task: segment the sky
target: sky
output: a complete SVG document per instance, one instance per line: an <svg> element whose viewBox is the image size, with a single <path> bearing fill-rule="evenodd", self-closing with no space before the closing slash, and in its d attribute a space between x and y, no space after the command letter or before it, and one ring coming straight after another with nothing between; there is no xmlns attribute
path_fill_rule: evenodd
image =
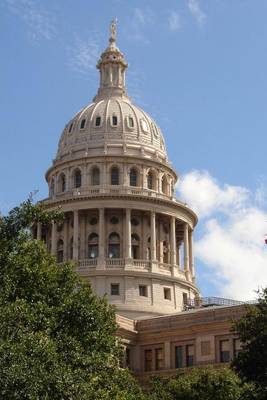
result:
<svg viewBox="0 0 267 400"><path fill-rule="evenodd" d="M28 197L29 193L38 190L36 200L47 197L47 188L44 175L56 154L57 144L64 126L79 109L90 103L98 88L98 72L95 67L99 55L107 47L110 21L115 16L118 20L118 44L129 64L127 75L127 86L130 97L156 120L164 134L170 159L179 176L177 196L188 203L199 215L194 241L197 282L203 296L217 296L245 300L255 298L257 289L267 286L267 247L264 243L264 236L267 231L267 178L266 174L267 124L267 0L127 0L45 0L0 0L0 115L1 119L0 142L0 209L3 214Z"/></svg>

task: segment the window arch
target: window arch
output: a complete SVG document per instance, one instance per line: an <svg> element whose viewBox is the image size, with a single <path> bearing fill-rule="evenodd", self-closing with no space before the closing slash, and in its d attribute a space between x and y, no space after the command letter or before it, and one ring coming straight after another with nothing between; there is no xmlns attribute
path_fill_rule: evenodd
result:
<svg viewBox="0 0 267 400"><path fill-rule="evenodd" d="M138 235L134 233L134 234L131 235L131 246L132 258L135 259L140 259L140 239Z"/></svg>
<svg viewBox="0 0 267 400"><path fill-rule="evenodd" d="M119 185L119 170L117 166L115 166L111 168L110 176L111 184L112 185Z"/></svg>
<svg viewBox="0 0 267 400"><path fill-rule="evenodd" d="M64 258L64 243L62 239L59 239L57 243L57 261L58 263L62 263Z"/></svg>
<svg viewBox="0 0 267 400"><path fill-rule="evenodd" d="M147 175L147 188L151 190L155 190L155 177L152 171L149 171Z"/></svg>
<svg viewBox="0 0 267 400"><path fill-rule="evenodd" d="M120 237L118 233L113 232L109 235L108 242L108 257L111 258L120 258Z"/></svg>
<svg viewBox="0 0 267 400"><path fill-rule="evenodd" d="M61 192L65 192L66 190L66 179L65 174L62 173L59 178L59 191Z"/></svg>
<svg viewBox="0 0 267 400"><path fill-rule="evenodd" d="M91 178L91 182L93 186L100 185L100 171L98 167L93 167L92 169Z"/></svg>
<svg viewBox="0 0 267 400"><path fill-rule="evenodd" d="M82 183L82 177L81 172L78 168L76 171L75 169L74 176L74 188L78 188L81 187Z"/></svg>
<svg viewBox="0 0 267 400"><path fill-rule="evenodd" d="M50 196L54 196L55 188L55 181L53 176L50 182Z"/></svg>
<svg viewBox="0 0 267 400"><path fill-rule="evenodd" d="M162 179L161 185L162 193L167 194L168 194L168 182L165 174Z"/></svg>
<svg viewBox="0 0 267 400"><path fill-rule="evenodd" d="M99 238L97 233L91 233L88 238L88 257L89 259L93 259L98 257L99 250L98 248Z"/></svg>
<svg viewBox="0 0 267 400"><path fill-rule="evenodd" d="M130 186L137 186L138 184L138 172L136 168L131 168L130 173Z"/></svg>

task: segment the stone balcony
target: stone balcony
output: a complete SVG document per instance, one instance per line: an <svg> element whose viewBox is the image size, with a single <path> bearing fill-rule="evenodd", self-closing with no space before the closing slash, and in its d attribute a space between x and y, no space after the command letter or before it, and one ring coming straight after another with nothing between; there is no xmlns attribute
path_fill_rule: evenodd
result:
<svg viewBox="0 0 267 400"><path fill-rule="evenodd" d="M97 258L92 259L83 259L78 261L78 265L76 271L82 274L89 273L98 270L110 270L131 271L147 273L153 273L180 279L183 280L188 280L185 271L181 269L178 265L172 265L163 263L156 261L145 260L139 259L111 258L107 258L103 260Z"/></svg>
<svg viewBox="0 0 267 400"><path fill-rule="evenodd" d="M45 199L44 202L48 202L53 201L71 199L80 197L119 196L131 196L142 197L174 201L179 204L185 206L185 203L179 201L174 197L154 190L146 189L148 188L137 187L118 185L103 185L99 186L83 187L66 191L61 193L57 193L52 197Z"/></svg>

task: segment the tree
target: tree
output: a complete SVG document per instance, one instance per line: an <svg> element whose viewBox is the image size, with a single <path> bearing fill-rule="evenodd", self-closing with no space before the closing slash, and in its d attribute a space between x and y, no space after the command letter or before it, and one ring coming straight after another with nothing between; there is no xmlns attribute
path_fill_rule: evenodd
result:
<svg viewBox="0 0 267 400"><path fill-rule="evenodd" d="M235 359L232 364L235 369L243 380L256 383L266 399L267 387L267 287L259 293L259 297L257 305L253 306L254 305L247 306L247 311L245 315L234 324L234 329L240 338L242 345L242 350Z"/></svg>
<svg viewBox="0 0 267 400"><path fill-rule="evenodd" d="M119 362L121 347L115 335L117 327L115 320L115 311L106 301L95 296L88 283L81 281L70 264L57 265L55 258L47 252L44 243L31 238L31 228L34 222L50 223L51 219L58 220L62 217L60 212L46 213L40 205L35 206L29 200L10 212L8 216L0 218L0 339L0 398L5 400L68 399L77 400L104 399L143 399L140 389L128 371L120 369Z"/></svg>
<svg viewBox="0 0 267 400"><path fill-rule="evenodd" d="M217 369L213 368L193 368L192 370L181 373L175 377L166 379L156 379L152 382L151 399L156 400L253 400L253 387L247 384L242 384L240 379L233 371L228 368L221 368Z"/></svg>

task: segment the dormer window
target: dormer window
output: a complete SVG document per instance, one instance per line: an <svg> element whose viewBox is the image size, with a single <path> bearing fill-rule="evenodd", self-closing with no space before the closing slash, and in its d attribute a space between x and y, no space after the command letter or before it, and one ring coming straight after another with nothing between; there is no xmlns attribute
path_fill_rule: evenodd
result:
<svg viewBox="0 0 267 400"><path fill-rule="evenodd" d="M73 126L73 122L72 122L69 127L69 128L68 132L71 133Z"/></svg>
<svg viewBox="0 0 267 400"><path fill-rule="evenodd" d="M85 127L86 119L82 119L80 126L80 129L84 129Z"/></svg>
<svg viewBox="0 0 267 400"><path fill-rule="evenodd" d="M134 121L133 117L129 116L128 119L128 127L130 128L134 128Z"/></svg>
<svg viewBox="0 0 267 400"><path fill-rule="evenodd" d="M95 122L95 126L98 127L101 125L101 117L99 116L97 116Z"/></svg>
<svg viewBox="0 0 267 400"><path fill-rule="evenodd" d="M140 123L141 121L141 124L142 130L146 133L150 132L149 131L148 125L146 121L143 119L141 119Z"/></svg>
<svg viewBox="0 0 267 400"><path fill-rule="evenodd" d="M114 127L116 127L118 124L118 119L116 115L113 115L111 119L112 125Z"/></svg>

